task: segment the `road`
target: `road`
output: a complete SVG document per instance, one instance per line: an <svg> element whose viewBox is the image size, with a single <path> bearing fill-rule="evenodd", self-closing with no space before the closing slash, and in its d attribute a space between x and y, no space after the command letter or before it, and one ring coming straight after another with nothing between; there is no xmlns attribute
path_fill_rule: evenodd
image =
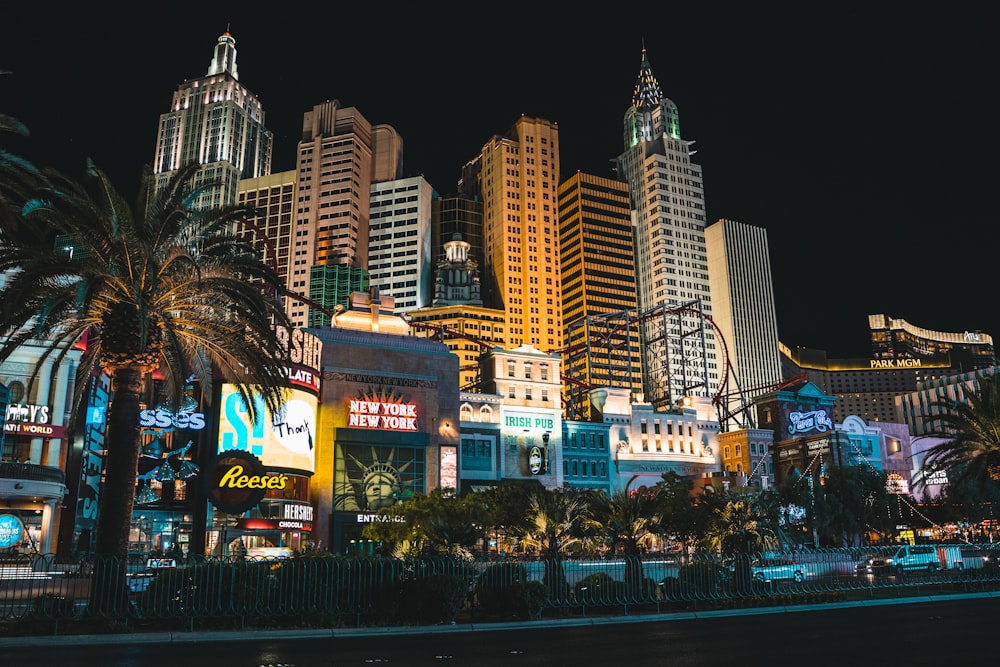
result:
<svg viewBox="0 0 1000 667"><path fill-rule="evenodd" d="M193 641L191 636L169 644L131 644L127 637L102 645L62 645L52 638L40 638L34 645L12 647L0 637L0 665L7 667L69 667L98 665L105 667L174 667L178 665L222 667L337 667L383 665L391 667L454 666L497 667L644 665L699 667L766 664L852 667L896 665L995 664L996 656L994 633L1000 619L1000 605L995 597L978 598L790 611L772 610L702 613L696 618L648 621L637 618L589 619L587 625L569 627L543 621L505 630L480 630L464 626L441 626L411 630L411 634L398 634L389 629L371 629L362 634L316 638L300 636L260 639L249 633L224 641Z"/></svg>

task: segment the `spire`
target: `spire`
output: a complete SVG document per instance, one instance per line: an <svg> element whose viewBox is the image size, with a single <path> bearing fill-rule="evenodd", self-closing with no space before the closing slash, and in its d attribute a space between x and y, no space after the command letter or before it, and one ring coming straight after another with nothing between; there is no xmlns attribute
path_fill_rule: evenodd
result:
<svg viewBox="0 0 1000 667"><path fill-rule="evenodd" d="M680 139L679 118L677 107L669 98L665 97L656 78L653 73L643 39L642 55L640 70L633 93L631 106L626 113L624 131L625 147L629 148L642 141L652 141L665 136L674 139Z"/></svg>
<svg viewBox="0 0 1000 667"><path fill-rule="evenodd" d="M227 23L227 30L223 34L219 36L207 74L209 76L217 74L226 73L230 74L234 79L239 80L236 62L236 42L234 37L230 34Z"/></svg>
<svg viewBox="0 0 1000 667"><path fill-rule="evenodd" d="M651 109L659 105L663 97L662 91L653 73L643 40L642 56L640 70L633 93L632 104L638 109Z"/></svg>

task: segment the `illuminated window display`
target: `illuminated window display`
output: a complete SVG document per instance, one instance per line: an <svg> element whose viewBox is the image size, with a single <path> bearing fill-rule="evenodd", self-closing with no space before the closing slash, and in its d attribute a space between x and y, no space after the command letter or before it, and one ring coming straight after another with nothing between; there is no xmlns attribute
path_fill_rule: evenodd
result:
<svg viewBox="0 0 1000 667"><path fill-rule="evenodd" d="M335 458L334 495L334 508L338 511L376 511L417 494L425 494L425 452L423 447L364 445L337 443Z"/></svg>

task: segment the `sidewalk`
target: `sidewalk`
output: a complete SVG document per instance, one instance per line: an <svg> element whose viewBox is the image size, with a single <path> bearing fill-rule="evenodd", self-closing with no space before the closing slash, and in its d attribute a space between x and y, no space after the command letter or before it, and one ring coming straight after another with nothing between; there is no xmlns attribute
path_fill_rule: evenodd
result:
<svg viewBox="0 0 1000 667"><path fill-rule="evenodd" d="M308 639L364 636L368 637L492 631L519 631L557 627L598 626L611 624L644 623L719 617L809 612L807 611L908 604L949 600L989 598L1000 598L1000 592L979 592L975 593L944 594L831 603L704 611L694 611L626 616L605 616L547 619L520 622L462 623L449 625L297 629L173 632L150 632L115 634L73 635L46 635L23 637L0 638L0 648L20 647L87 646L115 644L126 642L130 644L169 644L259 640Z"/></svg>

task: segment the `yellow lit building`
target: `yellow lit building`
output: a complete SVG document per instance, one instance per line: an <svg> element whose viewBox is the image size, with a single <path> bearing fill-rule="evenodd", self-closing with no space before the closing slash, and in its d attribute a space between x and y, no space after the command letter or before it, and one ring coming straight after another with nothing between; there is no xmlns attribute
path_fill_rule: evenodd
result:
<svg viewBox="0 0 1000 667"><path fill-rule="evenodd" d="M521 116L506 135L496 135L482 147L480 155L464 167L464 181L474 174L483 203L484 305L502 310L506 321L504 347L508 349L527 344L546 352L560 351L563 346L563 335L557 193L559 178L559 149L557 124L551 121Z"/></svg>

